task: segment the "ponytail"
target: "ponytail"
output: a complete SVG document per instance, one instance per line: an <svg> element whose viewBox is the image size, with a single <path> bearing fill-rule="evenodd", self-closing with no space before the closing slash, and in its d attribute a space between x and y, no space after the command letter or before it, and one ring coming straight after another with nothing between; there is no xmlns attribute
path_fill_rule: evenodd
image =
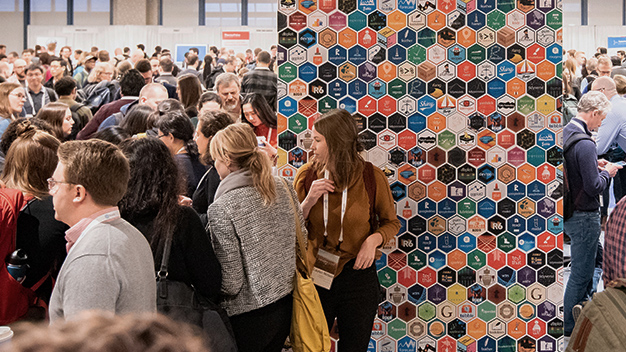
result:
<svg viewBox="0 0 626 352"><path fill-rule="evenodd" d="M271 172L271 164L269 158L260 149L256 148L255 149L251 156L247 159L248 165L242 165L243 168L249 169L252 174L253 180L253 185L260 194L264 201L264 205L269 205L275 202L276 196L276 188L274 179Z"/></svg>
<svg viewBox="0 0 626 352"><path fill-rule="evenodd" d="M243 123L236 123L228 126L215 134L210 143L210 153L212 157L216 159L229 160L241 169L246 169L251 172L253 180L253 185L260 194L263 199L265 205L269 205L275 202L276 196L276 188L274 179L271 171L272 167L268 156L257 147L257 139L251 126Z"/></svg>

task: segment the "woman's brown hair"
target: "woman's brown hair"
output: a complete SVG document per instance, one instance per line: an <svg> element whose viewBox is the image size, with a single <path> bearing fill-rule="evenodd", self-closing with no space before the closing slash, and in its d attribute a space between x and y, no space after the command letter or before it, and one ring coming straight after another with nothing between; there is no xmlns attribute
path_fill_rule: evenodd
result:
<svg viewBox="0 0 626 352"><path fill-rule="evenodd" d="M316 119L313 126L317 132L324 136L328 150L328 156L326 160L313 160L313 166L314 170L319 171L328 169L331 174L335 185L340 190L348 186L357 171L362 165L364 161L362 157L359 153L364 150L362 145L358 139L358 130L354 119L348 111L341 109L336 109L327 113Z"/></svg>
<svg viewBox="0 0 626 352"><path fill-rule="evenodd" d="M17 116L13 111L9 100L9 96L12 91L22 86L20 84L8 82L0 83L0 117L7 118L13 118Z"/></svg>
<svg viewBox="0 0 626 352"><path fill-rule="evenodd" d="M219 131L225 128L233 123L231 118L225 111L221 110L215 111L206 111L199 116L198 123L200 133L205 137L210 139ZM204 155L201 155L201 161L206 165L213 165L213 160L210 151L206 151Z"/></svg>
<svg viewBox="0 0 626 352"><path fill-rule="evenodd" d="M58 139L47 133L36 129L29 125L19 135L8 150L2 175L2 179L7 187L17 189L28 195L41 199L48 195L48 188L47 179L51 177L57 165L58 159L57 154L57 150L61 143Z"/></svg>
<svg viewBox="0 0 626 352"><path fill-rule="evenodd" d="M179 99L185 108L196 107L199 101L202 94L202 89L201 84L199 80L195 75L191 74L186 74L178 78L177 82L180 93Z"/></svg>
<svg viewBox="0 0 626 352"><path fill-rule="evenodd" d="M272 173L272 167L269 158L257 146L257 140L255 135L251 126L243 123L237 123L228 126L215 134L210 143L210 153L213 158L229 161L241 169L249 170L252 174L253 184L256 189L260 194L264 201L264 205L272 204L275 200L276 196L276 190L275 183Z"/></svg>
<svg viewBox="0 0 626 352"><path fill-rule="evenodd" d="M52 102L42 107L35 117L40 119L49 123L52 127L53 131L53 135L57 138L62 141L65 139L63 128L63 122L65 118L67 111L69 108L68 104L57 102Z"/></svg>

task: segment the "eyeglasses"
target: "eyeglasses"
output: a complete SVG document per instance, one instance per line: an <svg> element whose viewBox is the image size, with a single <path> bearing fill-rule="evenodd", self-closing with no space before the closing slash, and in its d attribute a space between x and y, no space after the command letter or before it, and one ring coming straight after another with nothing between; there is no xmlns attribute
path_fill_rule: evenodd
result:
<svg viewBox="0 0 626 352"><path fill-rule="evenodd" d="M54 178L49 178L47 179L48 187L49 191L51 192L57 188L58 184L74 184L70 182L59 181L52 179Z"/></svg>

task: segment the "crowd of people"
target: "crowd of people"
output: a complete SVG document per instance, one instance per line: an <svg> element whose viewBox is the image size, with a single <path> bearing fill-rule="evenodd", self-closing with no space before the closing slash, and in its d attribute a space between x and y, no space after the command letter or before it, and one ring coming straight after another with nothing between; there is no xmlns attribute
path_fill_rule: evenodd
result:
<svg viewBox="0 0 626 352"><path fill-rule="evenodd" d="M322 265L330 282L317 288L329 328L337 321L343 351L366 351L381 292L374 264L380 248L400 230L389 185L383 172L362 158L355 119L345 110L334 110L314 120L310 162L300 169L293 184L276 177L277 137L275 47L238 54L213 47L202 61L193 47L186 55L182 68L176 65L169 50L158 47L150 57L141 44L131 53L131 49L116 49L113 56L103 50L81 51L51 46L25 50L21 57L0 45L0 149L2 184L0 191L0 254L8 260L0 268L0 325L21 321L50 320L52 330L32 329L41 336L79 329L85 334L107 324L127 327L134 324L164 331L163 342L171 336L169 323L139 315L157 311L188 322L191 318L165 307L182 292L193 292L194 302L218 312L218 322L232 337L233 347L204 318L203 346L213 351L281 351L290 331L296 263L296 223L308 239L308 261L311 268L331 257L335 265ZM17 351L35 350L41 340L27 334L16 340ZM127 321L100 315L84 317L85 312L94 310L128 316ZM112 332L102 335L102 344L114 344ZM55 339L57 346L76 346L75 338L65 342ZM183 283L184 290L171 286L171 282ZM84 327L70 321L84 321ZM139 333L135 326L128 334Z"/></svg>
<svg viewBox="0 0 626 352"><path fill-rule="evenodd" d="M626 170L622 167L626 156L626 88L626 52L619 50L615 56L609 56L607 48L599 47L594 55L588 58L583 51L570 50L565 54L563 62L563 123L565 188L564 211L564 232L570 243L571 253L570 274L564 293L564 333L567 340L571 336L584 303L592 297L601 278L605 287L613 286L617 279L625 277L623 245L626 233L622 224L625 218ZM609 211L610 186L611 182L616 205L613 211ZM604 247L599 239L604 231Z"/></svg>

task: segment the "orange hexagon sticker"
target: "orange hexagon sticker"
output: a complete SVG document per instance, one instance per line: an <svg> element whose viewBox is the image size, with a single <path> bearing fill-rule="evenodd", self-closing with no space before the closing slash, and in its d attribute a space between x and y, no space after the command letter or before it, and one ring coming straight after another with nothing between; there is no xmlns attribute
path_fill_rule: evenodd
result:
<svg viewBox="0 0 626 352"><path fill-rule="evenodd" d="M507 82L507 93L513 97L515 98L519 98L525 94L526 93L526 89L525 84L521 79L517 78L513 78Z"/></svg>
<svg viewBox="0 0 626 352"><path fill-rule="evenodd" d="M400 11L395 11L390 13L387 17L387 24L388 26L396 31L399 31L406 27L407 22L406 19L406 15Z"/></svg>
<svg viewBox="0 0 626 352"><path fill-rule="evenodd" d="M442 200L446 197L446 187L442 182L438 181L428 186L427 193L429 198L436 202L438 202Z"/></svg>
<svg viewBox="0 0 626 352"><path fill-rule="evenodd" d="M428 129L437 133L442 132L446 127L446 118L442 115L438 113L432 113L427 119L427 125Z"/></svg>
<svg viewBox="0 0 626 352"><path fill-rule="evenodd" d="M443 28L446 24L446 15L439 11L435 11L433 12L427 16L427 24L429 28L435 31L438 31Z"/></svg>
<svg viewBox="0 0 626 352"><path fill-rule="evenodd" d="M357 44L357 33L353 30L349 28L347 28L339 32L338 37L338 42L341 46L345 48L349 48Z"/></svg>
<svg viewBox="0 0 626 352"><path fill-rule="evenodd" d="M463 27L459 32L458 30L457 39L457 43L467 48L468 47L476 43L476 32L470 28L468 27Z"/></svg>

